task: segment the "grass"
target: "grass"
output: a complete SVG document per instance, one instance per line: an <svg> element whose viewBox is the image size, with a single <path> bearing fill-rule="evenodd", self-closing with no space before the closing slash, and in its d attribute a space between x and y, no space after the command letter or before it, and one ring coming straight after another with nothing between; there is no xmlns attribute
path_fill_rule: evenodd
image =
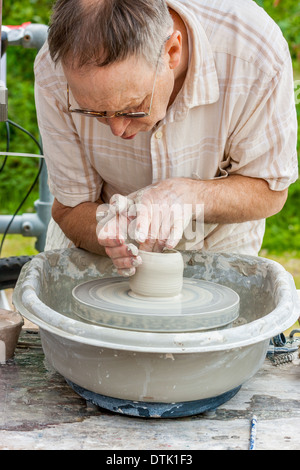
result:
<svg viewBox="0 0 300 470"><path fill-rule="evenodd" d="M293 253L289 253L277 254L268 253L267 251L263 250L260 252L260 256L270 259L277 262L283 266L288 272L292 274L295 282L296 288L300 290L300 260L298 256Z"/></svg>
<svg viewBox="0 0 300 470"><path fill-rule="evenodd" d="M36 239L31 237L24 237L21 235L7 235L2 250L1 257L19 256L26 255L30 256L38 253L34 246Z"/></svg>

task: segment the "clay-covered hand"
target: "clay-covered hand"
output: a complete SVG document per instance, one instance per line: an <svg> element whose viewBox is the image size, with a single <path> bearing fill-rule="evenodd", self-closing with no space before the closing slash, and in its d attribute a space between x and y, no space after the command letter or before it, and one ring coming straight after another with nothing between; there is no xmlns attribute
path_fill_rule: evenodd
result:
<svg viewBox="0 0 300 470"><path fill-rule="evenodd" d="M161 181L129 195L128 198L135 203L131 208L131 213L135 225L131 229L131 237L138 243L140 243L140 249L147 251L161 251L165 248L174 249L182 238L184 231L191 221L195 209L193 185L194 181L187 178L173 178Z"/></svg>
<svg viewBox="0 0 300 470"><path fill-rule="evenodd" d="M99 206L96 214L97 222L97 235L99 244L105 248L105 252L111 259L118 273L123 276L130 276L135 274L135 268L143 262L138 254L138 248L128 240L128 229L131 219L128 213L129 202L127 198L120 195L116 195L111 198L110 204L103 204Z"/></svg>
<svg viewBox="0 0 300 470"><path fill-rule="evenodd" d="M154 251L161 252L165 248L174 249L181 239L186 228L190 223L193 216L195 207L194 200L195 196L194 181L187 178L176 178L165 180L137 191L126 197L117 194L112 197L108 206L99 205L97 234L99 244L105 247L106 254L111 258L119 274L129 276L135 274L135 268L140 265L142 261L138 254L138 249L145 251Z"/></svg>

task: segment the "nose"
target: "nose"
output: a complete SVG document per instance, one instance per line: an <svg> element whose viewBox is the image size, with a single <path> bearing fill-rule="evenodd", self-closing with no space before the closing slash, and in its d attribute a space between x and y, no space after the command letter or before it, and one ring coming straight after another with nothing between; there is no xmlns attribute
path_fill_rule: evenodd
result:
<svg viewBox="0 0 300 470"><path fill-rule="evenodd" d="M130 122L130 119L122 117L113 117L108 119L107 120L107 124L110 126L112 134L119 137L123 135Z"/></svg>

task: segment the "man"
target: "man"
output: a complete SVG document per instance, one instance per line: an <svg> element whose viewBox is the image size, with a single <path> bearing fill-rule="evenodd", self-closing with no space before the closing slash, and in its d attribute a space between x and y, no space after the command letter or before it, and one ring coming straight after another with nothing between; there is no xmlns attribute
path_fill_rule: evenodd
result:
<svg viewBox="0 0 300 470"><path fill-rule="evenodd" d="M39 53L35 64L37 113L49 175L49 186L55 198L46 249L67 246L71 241L74 245L93 252L109 255L120 274L132 275L140 261L136 247L147 250L161 250L165 247L185 248L184 230L187 224L183 210L170 217L171 208L190 208L190 217L196 224L204 218L204 229L189 248L257 255L262 242L265 219L281 210L287 198L288 188L297 178L296 134L297 130L293 91L293 75L288 47L278 27L252 0L181 0L58 0L54 8L48 42ZM128 196L134 216L109 208L108 216L97 228L96 213L107 215L107 203L124 200L117 195ZM134 219L135 223L129 246L125 231ZM159 209L159 218L153 208Z"/></svg>

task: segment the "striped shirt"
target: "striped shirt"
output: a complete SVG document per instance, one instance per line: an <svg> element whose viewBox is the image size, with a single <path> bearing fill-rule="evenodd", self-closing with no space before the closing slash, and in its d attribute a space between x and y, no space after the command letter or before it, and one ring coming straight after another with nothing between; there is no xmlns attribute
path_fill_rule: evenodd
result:
<svg viewBox="0 0 300 470"><path fill-rule="evenodd" d="M225 178L229 175L242 175L266 180L271 190L280 191L285 189L298 178L298 168L296 146L297 125L294 99L292 66L288 46L279 28L269 16L251 0L169 0L168 5L179 14L187 27L189 42L189 65L185 83L164 118L152 131L139 133L134 139L127 141L113 135L109 127L81 115L67 112L66 81L61 65L53 66L46 43L39 53L35 63L35 89L38 120L48 169L50 190L60 203L73 207L85 201L95 201L101 196L106 203L114 193L126 195L153 183L172 177L185 177L206 180ZM256 255L260 249L264 232L265 220L258 220L235 224L206 226L203 250L235 252Z"/></svg>

